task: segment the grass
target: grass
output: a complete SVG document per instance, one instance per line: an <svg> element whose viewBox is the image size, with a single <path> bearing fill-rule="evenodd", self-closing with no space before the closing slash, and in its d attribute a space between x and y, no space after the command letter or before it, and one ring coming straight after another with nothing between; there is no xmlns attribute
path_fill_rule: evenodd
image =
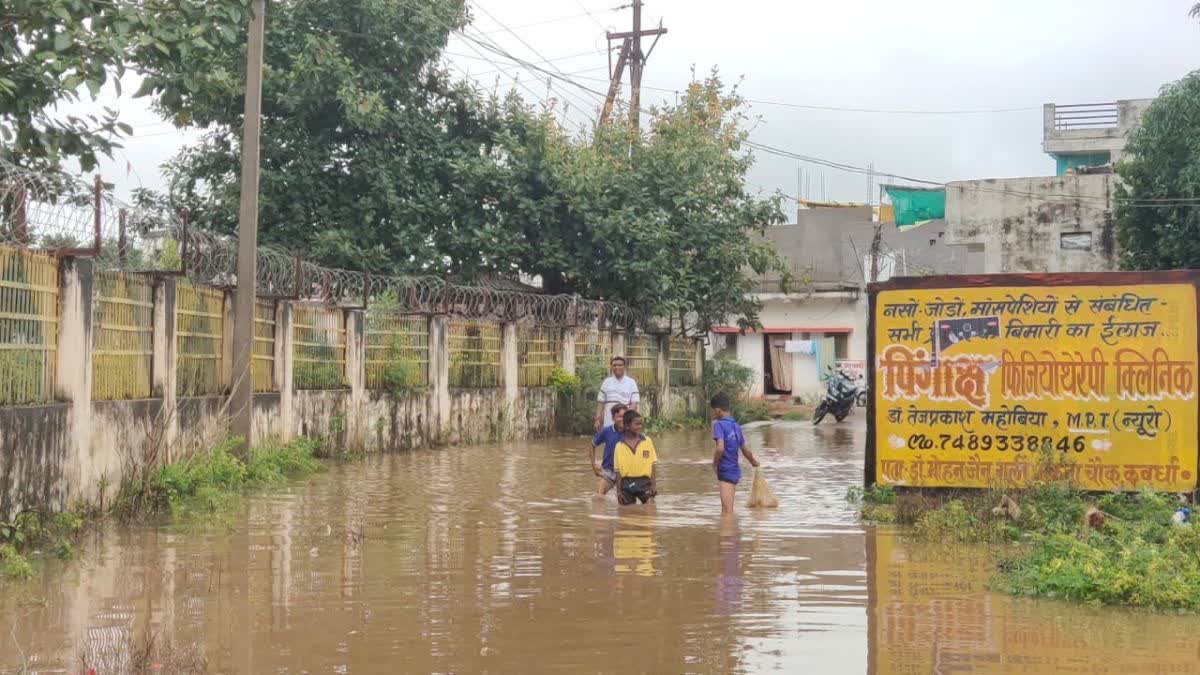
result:
<svg viewBox="0 0 1200 675"><path fill-rule="evenodd" d="M25 579L33 575L34 567L30 558L40 552L48 553L60 559L70 559L74 555L73 542L83 528L83 519L73 512L58 513L48 518L37 511L23 511L11 522L0 522L0 578Z"/></svg>
<svg viewBox="0 0 1200 675"><path fill-rule="evenodd" d="M1200 525L1175 525L1171 518L1181 504L1174 494L1149 491L1095 495L1064 482L1039 482L1019 489L963 491L955 494L910 492L897 494L887 488L853 489L847 498L861 505L861 515L865 521L909 525L908 535L928 542L991 543L1021 543L998 549L997 572L990 585L995 589L1017 595L1064 599L1100 605L1117 605L1163 610L1200 612ZM1099 527L1089 527L1084 519L1090 508L1098 510L1105 517Z"/></svg>
<svg viewBox="0 0 1200 675"><path fill-rule="evenodd" d="M240 443L240 439L232 438L218 445L209 452L195 455L181 462L165 465L147 479L127 482L122 488L116 507L119 514L125 517L143 516L158 513L213 513L226 507L245 490L279 484L290 478L310 474L320 470L322 465L316 458L319 448L317 442L309 439L297 439L285 444L253 448L243 460L232 452Z"/></svg>
<svg viewBox="0 0 1200 675"><path fill-rule="evenodd" d="M645 418L644 429L646 434L658 434L665 431L703 429L707 428L709 423L704 416L683 414L664 418L651 416Z"/></svg>

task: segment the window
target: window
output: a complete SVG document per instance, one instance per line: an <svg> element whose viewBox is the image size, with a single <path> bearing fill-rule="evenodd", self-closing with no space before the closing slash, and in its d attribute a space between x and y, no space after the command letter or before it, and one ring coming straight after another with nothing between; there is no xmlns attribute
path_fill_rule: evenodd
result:
<svg viewBox="0 0 1200 675"><path fill-rule="evenodd" d="M839 360L846 359L848 358L848 334L844 333L834 334L834 342L835 358Z"/></svg>
<svg viewBox="0 0 1200 675"><path fill-rule="evenodd" d="M1091 232L1069 232L1060 234L1060 248L1063 250L1069 250L1090 251L1092 244L1092 236Z"/></svg>

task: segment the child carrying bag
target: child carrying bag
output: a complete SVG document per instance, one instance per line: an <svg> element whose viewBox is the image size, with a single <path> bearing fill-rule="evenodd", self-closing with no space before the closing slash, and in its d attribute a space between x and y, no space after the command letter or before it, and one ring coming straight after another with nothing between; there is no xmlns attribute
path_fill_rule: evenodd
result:
<svg viewBox="0 0 1200 675"><path fill-rule="evenodd" d="M756 467L749 498L747 506L751 508L776 508L778 505L778 501L769 487L765 478L763 470Z"/></svg>

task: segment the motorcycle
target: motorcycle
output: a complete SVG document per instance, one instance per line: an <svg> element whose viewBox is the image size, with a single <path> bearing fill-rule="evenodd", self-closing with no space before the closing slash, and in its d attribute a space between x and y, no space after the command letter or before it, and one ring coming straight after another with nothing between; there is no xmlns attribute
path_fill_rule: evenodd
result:
<svg viewBox="0 0 1200 675"><path fill-rule="evenodd" d="M856 385L850 379L846 374L839 370L835 371L832 367L828 367L828 374L825 378L826 384L826 395L813 413L813 425L819 424L827 414L833 414L838 423L843 421L851 412L859 397L865 398L865 393Z"/></svg>

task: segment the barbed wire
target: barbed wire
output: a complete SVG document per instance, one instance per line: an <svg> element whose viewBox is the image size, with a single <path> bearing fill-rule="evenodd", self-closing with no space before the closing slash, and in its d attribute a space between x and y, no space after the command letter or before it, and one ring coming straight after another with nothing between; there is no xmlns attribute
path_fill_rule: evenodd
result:
<svg viewBox="0 0 1200 675"><path fill-rule="evenodd" d="M196 214L130 204L112 197L98 177L91 183L61 172L38 172L0 161L0 244L59 253L94 257L101 268L135 272L178 274L197 284L220 288L236 288L237 238L205 229ZM433 276L378 275L322 266L277 247L259 246L256 253L256 292L261 297L316 302L347 308L375 308L409 314L448 314L468 319L532 323L553 326L597 326L618 331L649 328L646 315L626 305L571 295L551 295L501 288L499 284L463 285Z"/></svg>

